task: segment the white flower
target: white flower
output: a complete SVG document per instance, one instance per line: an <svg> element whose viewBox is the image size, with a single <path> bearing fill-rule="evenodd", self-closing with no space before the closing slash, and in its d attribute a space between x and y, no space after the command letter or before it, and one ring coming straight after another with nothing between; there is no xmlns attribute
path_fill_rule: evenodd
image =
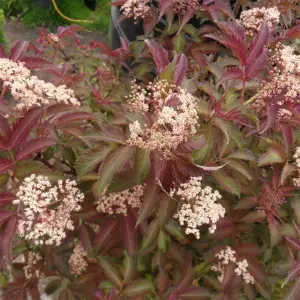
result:
<svg viewBox="0 0 300 300"><path fill-rule="evenodd" d="M53 186L47 177L33 174L29 177L25 178L23 184L20 186L16 195L17 199L12 202L15 204L22 204L23 210L20 211L20 218L18 222L18 232L20 236L32 241L37 245L47 244L48 245L60 245L62 240L66 237L67 230L75 230L71 216L72 211L79 211L81 206L78 204L84 200L84 195L77 187L76 182L68 179L64 181L58 181L57 185Z"/></svg>
<svg viewBox="0 0 300 300"><path fill-rule="evenodd" d="M222 198L218 191L213 192L211 187L207 186L203 188L201 183L202 179L201 177L191 177L191 179L186 183L181 184L179 189L175 192L173 192L173 196L175 193L184 202L181 206L179 210L173 217L178 220L181 226L186 226L186 231L185 229L186 234L194 234L197 239L201 238L200 237L200 232L199 227L204 224L210 225L209 230L210 233L214 233L216 229L216 222L225 215L225 210L221 204L216 203L217 200Z"/></svg>
<svg viewBox="0 0 300 300"><path fill-rule="evenodd" d="M86 271L88 264L86 259L88 254L87 253L80 244L77 244L73 251L73 252L69 259L70 271L74 276L79 276Z"/></svg>

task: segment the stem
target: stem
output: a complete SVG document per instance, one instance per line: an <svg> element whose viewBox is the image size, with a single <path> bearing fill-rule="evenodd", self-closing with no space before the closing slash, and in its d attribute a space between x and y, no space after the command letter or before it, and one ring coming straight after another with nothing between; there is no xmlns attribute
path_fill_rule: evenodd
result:
<svg viewBox="0 0 300 300"><path fill-rule="evenodd" d="M244 79L243 78L242 91L241 98L241 102L244 103L245 89L245 83L246 83Z"/></svg>

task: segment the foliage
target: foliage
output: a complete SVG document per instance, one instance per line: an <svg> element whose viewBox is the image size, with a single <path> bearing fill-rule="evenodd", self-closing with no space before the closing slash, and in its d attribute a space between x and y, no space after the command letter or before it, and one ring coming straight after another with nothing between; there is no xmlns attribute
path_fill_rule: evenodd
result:
<svg viewBox="0 0 300 300"><path fill-rule="evenodd" d="M145 34L129 44L123 39L121 48L112 50L102 42L92 41L86 45L81 42L80 33L84 29L78 26L59 27L55 34L42 29L36 43L16 42L8 54L0 48L0 189L0 283L4 291L3 299L42 299L46 294L57 299L297 299L299 294L300 208L299 194L300 180L300 106L299 49L300 25L296 18L299 7L295 4L282 4L262 10L260 3L245 1L232 9L222 1L160 1L153 5L148 1L140 1L140 10L135 10L135 0L112 1L114 5L123 5L124 17L144 18ZM239 19L238 14L247 11L250 5L254 19ZM50 83L31 84L36 75ZM199 18L200 28L188 21ZM159 18L163 18L167 25L157 24ZM81 105L71 97L73 91Z"/></svg>
<svg viewBox="0 0 300 300"><path fill-rule="evenodd" d="M0 10L0 44L4 46L6 46L6 43L3 31L3 27L5 22L5 18L4 15L3 10Z"/></svg>

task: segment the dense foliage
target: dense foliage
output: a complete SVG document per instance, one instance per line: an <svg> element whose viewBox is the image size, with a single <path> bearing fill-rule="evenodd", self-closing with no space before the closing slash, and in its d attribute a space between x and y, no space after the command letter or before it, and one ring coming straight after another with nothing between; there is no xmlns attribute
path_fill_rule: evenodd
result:
<svg viewBox="0 0 300 300"><path fill-rule="evenodd" d="M300 57L299 52L300 24L297 20L299 5L290 1L238 2L232 8L226 1L212 0L197 1L171 0L125 0L112 3L121 6L122 18L133 18L144 25L145 35L129 44L123 39L121 49L112 50L105 44L95 41L82 45L79 34L82 29L77 26L59 27L56 34L42 30L36 43L16 42L7 54L1 47L0 70L1 89L0 108L0 186L0 245L1 283L5 299L120 299L300 299L300 197Z"/></svg>

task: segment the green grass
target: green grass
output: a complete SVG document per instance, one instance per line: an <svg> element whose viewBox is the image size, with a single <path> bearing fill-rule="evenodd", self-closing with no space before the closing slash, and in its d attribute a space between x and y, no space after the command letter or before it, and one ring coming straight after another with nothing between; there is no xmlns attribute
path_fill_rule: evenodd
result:
<svg viewBox="0 0 300 300"><path fill-rule="evenodd" d="M4 13L2 9L0 9L0 44L4 46L5 47L7 46L3 31L3 27L5 20Z"/></svg>
<svg viewBox="0 0 300 300"><path fill-rule="evenodd" d="M84 20L93 20L93 23L75 23L81 26L91 30L98 30L103 32L107 32L109 27L110 17L110 11L109 0L98 0L96 10L92 11L84 5L84 0L61 0L63 1L58 1L58 5L62 13L68 17L75 19ZM59 15L55 10L53 6L46 10L37 7L33 7L26 12L22 18L25 25L32 26L39 26L43 25L46 27L55 27L61 25L66 25L72 23L70 22L59 16Z"/></svg>

